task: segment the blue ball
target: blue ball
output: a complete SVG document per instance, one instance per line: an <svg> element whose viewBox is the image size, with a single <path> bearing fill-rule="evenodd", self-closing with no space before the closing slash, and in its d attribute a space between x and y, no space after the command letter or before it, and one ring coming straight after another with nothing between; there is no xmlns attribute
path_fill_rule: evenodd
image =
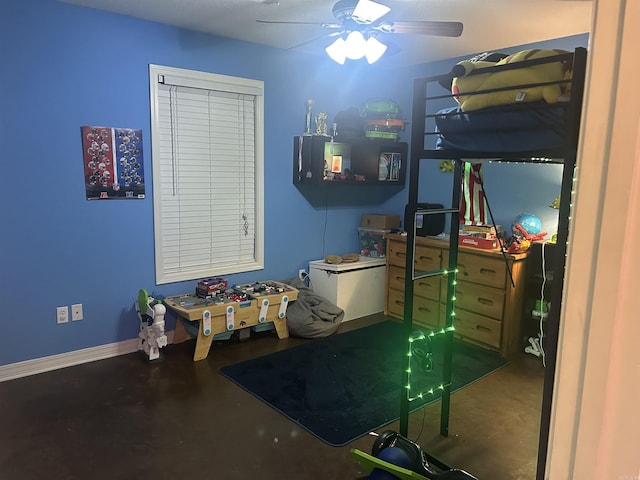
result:
<svg viewBox="0 0 640 480"><path fill-rule="evenodd" d="M398 466L409 469L411 468L411 462L406 452L402 449L398 447L388 447L383 449L378 453L377 458ZM381 468L374 468L369 475L369 480L397 480L398 477L387 471Z"/></svg>
<svg viewBox="0 0 640 480"><path fill-rule="evenodd" d="M514 222L512 226L512 231L517 232L515 229L515 225L519 224L528 234L533 235L538 234L542 232L542 224L540 220L537 216L533 214L525 213L526 214L521 214L515 217Z"/></svg>

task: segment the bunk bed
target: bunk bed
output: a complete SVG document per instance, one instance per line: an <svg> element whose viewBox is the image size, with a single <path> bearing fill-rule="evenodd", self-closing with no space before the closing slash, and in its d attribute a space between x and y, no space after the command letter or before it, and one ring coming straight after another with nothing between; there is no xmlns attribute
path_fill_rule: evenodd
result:
<svg viewBox="0 0 640 480"><path fill-rule="evenodd" d="M404 323L409 353L411 346L414 282L427 276L444 275L447 280L446 323L437 333L445 335L448 348L445 352L440 425L440 434L447 437L450 405L450 388L454 331L456 267L458 260L458 216L461 197L463 164L492 160L514 162L563 164L562 174L556 261L551 267L556 275L545 330L546 363L537 466L537 478L543 478L546 458L561 304L561 293L569 225L570 199L574 175L586 66L587 49L578 48L571 52L555 52L539 59L529 51L515 62L500 61L488 66L482 61L483 68L454 69L447 74L414 80L408 207L405 222L407 238ZM439 272L421 272L414 270L416 222L419 215L450 214L449 264ZM451 207L438 210L422 210L418 202L419 191L420 165L423 160L453 160L454 170ZM473 80L480 88L463 90L454 88L459 105L455 105L453 93L443 95L444 89L462 76L505 76L520 79L507 85ZM409 414L411 407L408 392L410 379L411 355L407 354L403 359L399 434L407 436ZM554 88L562 93L550 102L547 97L524 102L520 92L529 90ZM562 78L540 80L527 69L542 69L562 67ZM501 96L512 97L515 101L492 101ZM475 97L473 107L465 106L465 99ZM431 461L445 469L447 465L439 465L437 458Z"/></svg>

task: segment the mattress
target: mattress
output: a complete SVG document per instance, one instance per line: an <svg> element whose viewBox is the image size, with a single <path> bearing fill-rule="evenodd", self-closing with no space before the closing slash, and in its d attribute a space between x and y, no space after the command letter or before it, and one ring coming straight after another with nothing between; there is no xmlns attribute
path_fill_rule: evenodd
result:
<svg viewBox="0 0 640 480"><path fill-rule="evenodd" d="M437 136L436 149L449 149L466 151L491 152L526 152L538 150L547 150L561 148L564 144L567 128L566 116L567 103L550 104L543 101L532 103L490 107L482 110L467 112L462 112L459 106L438 111L435 118Z"/></svg>

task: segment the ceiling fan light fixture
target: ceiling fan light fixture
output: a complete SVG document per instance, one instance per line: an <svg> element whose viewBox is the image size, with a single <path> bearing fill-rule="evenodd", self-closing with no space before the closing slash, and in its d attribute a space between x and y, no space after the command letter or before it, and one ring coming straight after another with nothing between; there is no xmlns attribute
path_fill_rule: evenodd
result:
<svg viewBox="0 0 640 480"><path fill-rule="evenodd" d="M372 64L379 60L385 52L388 47L374 37L369 37L366 43L366 47L365 56L369 64Z"/></svg>
<svg viewBox="0 0 640 480"><path fill-rule="evenodd" d="M326 52L331 59L340 64L344 64L346 59L346 55L345 40L341 37L340 37L332 43L332 44L325 48Z"/></svg>
<svg viewBox="0 0 640 480"><path fill-rule="evenodd" d="M366 40L361 31L352 31L347 35L346 39L341 36L331 44L324 49L331 59L340 64L344 64L347 58L353 60L357 60L365 57L368 63L372 64L379 60L388 47L371 35Z"/></svg>
<svg viewBox="0 0 640 480"><path fill-rule="evenodd" d="M365 54L366 45L367 45L363 35L361 32L356 30L349 33L344 44L346 57L350 59L356 60L362 58Z"/></svg>
<svg viewBox="0 0 640 480"><path fill-rule="evenodd" d="M383 5L371 0L359 0L354 9L352 15L355 21L368 24L374 22L385 15L390 11L390 7Z"/></svg>

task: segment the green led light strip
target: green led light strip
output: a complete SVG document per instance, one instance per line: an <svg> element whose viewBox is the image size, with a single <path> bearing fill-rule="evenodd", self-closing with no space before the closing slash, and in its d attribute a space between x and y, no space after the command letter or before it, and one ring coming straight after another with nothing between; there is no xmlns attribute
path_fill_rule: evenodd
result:
<svg viewBox="0 0 640 480"><path fill-rule="evenodd" d="M420 391L419 393L412 393L411 375L413 354L411 346L414 341L424 340L426 337L432 338L439 335L455 331L453 319L455 316L455 303L456 299L455 292L456 279L454 278L452 284L454 287L454 293L451 298L452 306L451 318L450 325L442 328L433 329L426 332L413 333L408 340L408 350L407 355L409 358L409 366L407 372L407 384L405 387L409 402L423 399L428 396L433 395L438 391L442 391L446 387L451 385L440 383L439 385L430 387ZM458 274L458 268L450 272L454 275ZM447 269L442 276L446 276L450 273Z"/></svg>

